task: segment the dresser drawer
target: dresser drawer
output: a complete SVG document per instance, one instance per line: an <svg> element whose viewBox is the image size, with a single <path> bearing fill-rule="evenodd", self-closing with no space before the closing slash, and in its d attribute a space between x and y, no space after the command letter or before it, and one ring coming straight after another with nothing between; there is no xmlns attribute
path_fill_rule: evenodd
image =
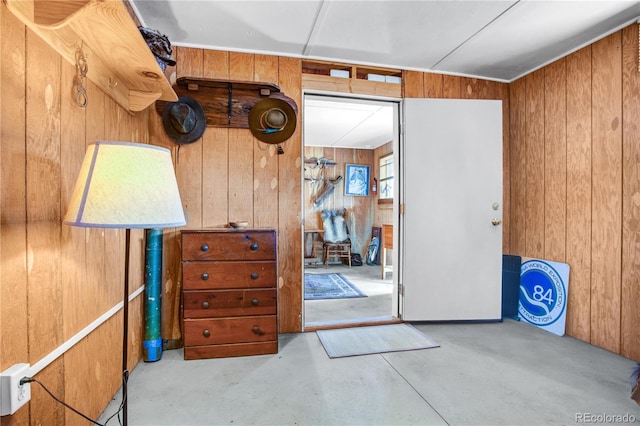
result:
<svg viewBox="0 0 640 426"><path fill-rule="evenodd" d="M271 231L249 230L245 231L236 230L232 231L209 232L182 231L182 261L195 260L276 260L276 245L275 232Z"/></svg>
<svg viewBox="0 0 640 426"><path fill-rule="evenodd" d="M182 266L183 268L183 289L188 290L220 289L227 288L249 288L276 287L277 282L276 271L276 263L272 261L267 261L263 262L184 262Z"/></svg>
<svg viewBox="0 0 640 426"><path fill-rule="evenodd" d="M267 342L258 342L216 345L194 346L189 346L184 348L184 359L188 360L214 358L269 354L274 354L278 353L278 341L269 341Z"/></svg>
<svg viewBox="0 0 640 426"><path fill-rule="evenodd" d="M258 342L273 341L277 340L277 322L275 314L274 316L263 316L241 317L210 319L184 319L184 346L193 346L236 343Z"/></svg>
<svg viewBox="0 0 640 426"><path fill-rule="evenodd" d="M276 315L277 293L275 289L260 289L258 290L228 290L206 291L184 291L184 318L206 318L236 316Z"/></svg>

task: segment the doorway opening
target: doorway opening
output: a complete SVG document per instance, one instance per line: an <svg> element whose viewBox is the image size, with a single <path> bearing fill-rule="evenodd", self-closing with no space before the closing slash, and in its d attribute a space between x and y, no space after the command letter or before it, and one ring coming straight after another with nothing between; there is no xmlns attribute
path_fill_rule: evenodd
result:
<svg viewBox="0 0 640 426"><path fill-rule="evenodd" d="M397 197L389 197L389 188L393 188L393 161L388 162L398 145L399 101L307 93L303 97L303 157L304 162L303 203L304 231L303 251L304 265L303 307L304 329L309 330L391 322L399 322L394 304L397 300L396 268L391 264L392 255L382 256L382 226L392 224ZM332 242L336 229L347 234L338 237L338 243L349 242L335 249L326 243ZM378 186L382 171L386 192ZM386 258L386 265L381 264L382 258ZM354 286L354 294L349 294Z"/></svg>

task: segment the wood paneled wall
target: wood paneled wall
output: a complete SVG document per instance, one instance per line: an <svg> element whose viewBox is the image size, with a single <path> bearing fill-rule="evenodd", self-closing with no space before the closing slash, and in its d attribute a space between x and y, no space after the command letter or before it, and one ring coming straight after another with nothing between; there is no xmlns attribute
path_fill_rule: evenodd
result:
<svg viewBox="0 0 640 426"><path fill-rule="evenodd" d="M536 257L568 263L570 268L567 320L567 334L632 359L640 360L640 312L637 308L640 292L639 244L640 238L640 182L638 172L640 157L640 130L637 121L640 111L640 80L638 72L638 27L634 24L510 84L511 133L510 140L511 228L507 252L529 257Z"/></svg>
<svg viewBox="0 0 640 426"><path fill-rule="evenodd" d="M361 254L363 260L371 238L371 228L373 224L374 213L373 208L376 198L371 195L364 197L344 196L346 176L345 172L346 164L357 164L370 166L371 177L373 177L374 165L373 160L374 156L372 150L322 147L305 147L305 158L325 158L337 164L325 168L325 176L330 179L334 179L338 176L342 176L343 180L335 188L331 196L327 198L319 210L315 207L313 202L319 182L305 181L304 190L305 229L323 229L320 209L335 209L346 208L348 213L347 218L352 246L352 252ZM312 168L305 164L305 177L318 177L320 168Z"/></svg>
<svg viewBox="0 0 640 426"><path fill-rule="evenodd" d="M631 69L637 43L632 36L620 32L511 84L499 83L469 78L408 71L403 73L404 97L419 97L473 99L498 99L503 101L503 252L566 262L571 265L567 334L632 358L637 358L638 344L635 329L637 322L630 300L636 300L635 269L624 263L634 263L633 240L637 234L633 197L635 190L633 176L634 146L621 150L637 136L632 122L623 122L623 107L629 112L636 104L635 93L625 88L638 84ZM239 197L248 197L241 204L247 206L247 217L262 209L259 199L266 200L270 197L254 189L251 197L238 193L231 182L250 182L240 175L230 141L239 141L242 135L233 136L230 130L215 130L223 141L229 141L229 147L194 156L190 166L182 166L184 147L176 151L178 174L183 167L205 186L210 180L200 176L206 169L204 163L231 170L228 175L220 173L221 201L208 207L197 185L181 184L181 189L195 187L195 194L186 196L200 203L194 214L197 218L207 214L220 219L190 222L189 226L218 226L234 219L230 214L234 207L225 204ZM262 60L280 63L286 59L179 48L179 55L222 56L215 62L230 73L219 75L232 79L259 79L248 70L255 69ZM299 317L301 302L301 275L299 269L290 269L281 276L281 283L287 283L288 294L280 300L281 331L300 331ZM291 167L278 164L277 173L289 172L290 184L300 182L302 157L297 157ZM247 140L244 144L251 145L254 161L245 172L262 164L269 164L268 158L260 156L260 142ZM296 266L301 264L301 251L289 245L279 261ZM157 118L151 118L152 144L162 137ZM303 210L290 208L279 198L277 211L297 215ZM278 241L297 244L300 221L296 218L292 227L296 229L295 238ZM290 151L300 144L298 131L295 140L288 141L285 151ZM231 72L234 61L248 61L240 70ZM378 209L376 214L386 221L391 212ZM291 72L300 78L300 70L296 62ZM311 156L328 156L323 152L309 152ZM208 129L203 140L206 144L212 130ZM260 189L262 177L254 181ZM171 283L176 292L180 285ZM631 26L624 33L636 31ZM603 223L596 226L594 218ZM248 162L252 155L244 154ZM626 54L621 53L624 42ZM296 188L304 196L303 188Z"/></svg>
<svg viewBox="0 0 640 426"><path fill-rule="evenodd" d="M70 97L74 67L67 63L0 5L0 159L2 166L0 177L0 370L22 361L33 364L121 300L125 231L69 228L60 223L87 144L98 139L136 140L171 148L189 228L221 226L231 220L248 219L252 226L276 228L278 232L279 331L300 332L302 301L302 163L300 117L295 135L284 144L284 155L277 155L274 147L255 140L247 130L208 128L200 142L179 147L166 137L157 113L150 109L132 116L88 81L89 108L79 109ZM633 359L640 360L640 315L636 306L640 296L640 202L640 183L637 164L640 160L640 129L635 118L640 114L637 25L633 25L509 85L469 78L408 71L403 73L404 97L427 97L503 99L504 152L503 252L568 262L571 267L567 334ZM97 417L120 386L121 313L115 316L37 375L51 390L85 413ZM301 61L289 58L176 47L177 75L274 82L301 106ZM180 261L179 229L165 230L163 317L163 339L181 339L179 321ZM37 387L32 387L32 404L10 417L2 417L2 424L71 424L77 419ZM142 357L142 296L131 303L129 367L133 367ZM143 280L143 232L133 231L131 290L138 288ZM380 210L373 222L387 220ZM371 161L356 154L353 162Z"/></svg>
<svg viewBox="0 0 640 426"><path fill-rule="evenodd" d="M393 224L393 204L378 204L377 195L374 202L374 211L373 226L380 227L384 224ZM388 142L374 150L374 158L373 162L374 166L372 169L372 176L378 177L378 195L380 190L380 183L379 179L380 175L379 166L379 162L380 158L392 153L393 153L393 142Z"/></svg>
<svg viewBox="0 0 640 426"><path fill-rule="evenodd" d="M123 110L88 80L89 105L85 110L77 106L72 97L72 85L75 69L10 13L3 2L0 6L0 156L1 164L0 187L0 371L16 363L27 362L33 365L122 300L124 272L124 231L74 228L62 224L62 219L88 143L100 139L148 141L148 111L132 115ZM97 418L121 384L122 313L121 311L35 376L55 394L87 415ZM2 417L1 424L78 424L82 419L56 402L38 386L31 386L32 402L12 416ZM142 358L142 297L138 297L130 304L129 369ZM132 292L143 283L143 233L133 231L130 285Z"/></svg>
<svg viewBox="0 0 640 426"><path fill-rule="evenodd" d="M176 173L187 220L185 228L225 227L230 221L247 220L250 227L271 228L278 230L279 332L301 331L302 287L302 169L301 122L299 116L296 133L283 144L284 154L278 155L276 146L258 141L247 129L207 127L202 139L188 145L177 145L165 135L159 114L154 111L149 117L150 138L152 144L171 148L175 161ZM184 76L274 83L301 108L301 60L264 55L176 47L174 51L177 62L175 73L176 79ZM162 311L163 321L162 336L169 340L181 340L180 321L180 228L164 231L164 299Z"/></svg>

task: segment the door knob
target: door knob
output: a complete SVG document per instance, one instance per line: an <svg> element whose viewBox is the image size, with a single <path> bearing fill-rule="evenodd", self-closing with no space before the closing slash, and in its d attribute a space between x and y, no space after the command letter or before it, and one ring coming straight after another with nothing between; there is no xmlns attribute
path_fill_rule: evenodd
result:
<svg viewBox="0 0 640 426"><path fill-rule="evenodd" d="M494 218L491 222L493 226L497 226L501 224L501 219Z"/></svg>

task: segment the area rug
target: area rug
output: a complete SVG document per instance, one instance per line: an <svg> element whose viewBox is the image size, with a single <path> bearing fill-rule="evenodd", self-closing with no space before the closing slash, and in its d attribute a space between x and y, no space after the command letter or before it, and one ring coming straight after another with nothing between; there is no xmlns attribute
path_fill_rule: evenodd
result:
<svg viewBox="0 0 640 426"><path fill-rule="evenodd" d="M337 273L319 274L313 274L305 273L304 277L305 289L304 295L305 300L332 299L345 298L367 297L356 285L352 283L341 274Z"/></svg>
<svg viewBox="0 0 640 426"><path fill-rule="evenodd" d="M409 324L393 324L389 325L373 326L326 330L318 330L316 333L329 357L333 358L401 351L406 351L439 347L439 344Z"/></svg>

